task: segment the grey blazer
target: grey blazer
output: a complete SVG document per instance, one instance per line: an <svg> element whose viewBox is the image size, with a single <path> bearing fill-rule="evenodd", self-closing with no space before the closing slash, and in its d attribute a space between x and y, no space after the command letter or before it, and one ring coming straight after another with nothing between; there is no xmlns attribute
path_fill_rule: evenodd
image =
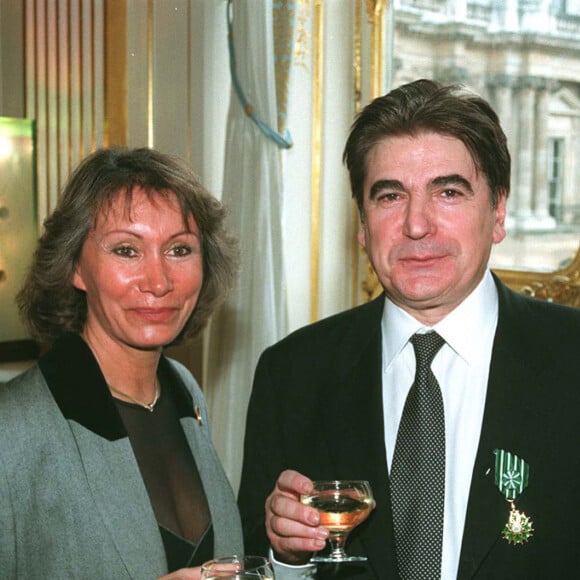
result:
<svg viewBox="0 0 580 580"><path fill-rule="evenodd" d="M5 580L85 579L90 580L156 579L168 572L165 552L157 523L134 455L123 425L94 357L84 342L75 336L70 336L41 358L37 365L0 388L0 577ZM162 356L160 372L170 373L190 408L197 404L201 412L202 425L192 416L181 417L180 421L198 467L209 505L213 526L215 555L241 553L243 549L241 528L234 495L211 442L206 405L196 381L184 367Z"/></svg>

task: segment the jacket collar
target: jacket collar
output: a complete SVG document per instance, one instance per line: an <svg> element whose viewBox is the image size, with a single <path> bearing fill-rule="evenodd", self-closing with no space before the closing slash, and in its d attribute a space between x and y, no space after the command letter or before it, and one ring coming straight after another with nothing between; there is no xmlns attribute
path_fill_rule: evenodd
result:
<svg viewBox="0 0 580 580"><path fill-rule="evenodd" d="M498 290L499 308L499 318L493 348L481 434L472 479L462 545L458 578L472 578L491 550L502 540L500 533L508 518L509 506L494 484L494 450L498 448L506 449L526 459L530 447L538 454L545 443L542 436L530 432L529 425L543 424L544 420L534 415L539 412L537 406L527 407L530 396L546 368L546 354L535 350L537 346L530 339L526 321L531 316L529 299L512 291L494 276ZM523 494L522 501L524 506L529 494Z"/></svg>
<svg viewBox="0 0 580 580"><path fill-rule="evenodd" d="M100 368L90 348L82 338L75 334L67 334L59 339L49 351L41 357L38 364L53 396L64 417L70 421L74 421L111 442L127 436L126 431ZM158 372L163 388L170 390L175 400L180 416L194 416L192 398L183 383L166 358L161 356Z"/></svg>

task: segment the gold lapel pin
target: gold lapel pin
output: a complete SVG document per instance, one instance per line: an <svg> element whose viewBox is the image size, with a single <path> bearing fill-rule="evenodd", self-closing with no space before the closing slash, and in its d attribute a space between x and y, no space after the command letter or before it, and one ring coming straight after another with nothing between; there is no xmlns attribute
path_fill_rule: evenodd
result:
<svg viewBox="0 0 580 580"><path fill-rule="evenodd" d="M203 424L202 418L199 405L195 405L194 408L194 414L199 426L202 426Z"/></svg>

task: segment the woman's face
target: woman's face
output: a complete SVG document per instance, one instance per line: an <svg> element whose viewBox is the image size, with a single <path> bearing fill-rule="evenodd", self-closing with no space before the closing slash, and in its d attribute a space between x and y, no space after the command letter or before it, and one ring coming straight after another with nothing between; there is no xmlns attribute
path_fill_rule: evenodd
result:
<svg viewBox="0 0 580 580"><path fill-rule="evenodd" d="M112 344L123 345L142 350L156 350L173 341L183 328L195 308L203 280L201 241L197 225L192 216L185 226L177 199L173 195L148 197L146 193L137 188L133 191L130 206L124 194L120 195L100 213L83 246L80 258L72 279L73 285L86 293L88 311L83 336L92 344L98 343L106 348Z"/></svg>

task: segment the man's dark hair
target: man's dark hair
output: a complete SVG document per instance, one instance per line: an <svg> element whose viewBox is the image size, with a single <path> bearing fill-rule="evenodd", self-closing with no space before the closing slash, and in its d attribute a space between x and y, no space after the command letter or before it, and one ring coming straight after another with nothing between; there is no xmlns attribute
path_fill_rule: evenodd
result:
<svg viewBox="0 0 580 580"><path fill-rule="evenodd" d="M421 79L399 87L385 95L374 100L361 111L353 123L344 151L343 160L349 172L352 194L363 216L363 189L369 153L375 146L386 138L398 136L414 136L428 132L449 136L460 140L468 150L477 168L486 178L491 191L491 203L495 208L500 194L508 195L510 187L510 167L511 163L506 137L500 125L499 118L487 101L460 85L444 85L434 81Z"/></svg>

